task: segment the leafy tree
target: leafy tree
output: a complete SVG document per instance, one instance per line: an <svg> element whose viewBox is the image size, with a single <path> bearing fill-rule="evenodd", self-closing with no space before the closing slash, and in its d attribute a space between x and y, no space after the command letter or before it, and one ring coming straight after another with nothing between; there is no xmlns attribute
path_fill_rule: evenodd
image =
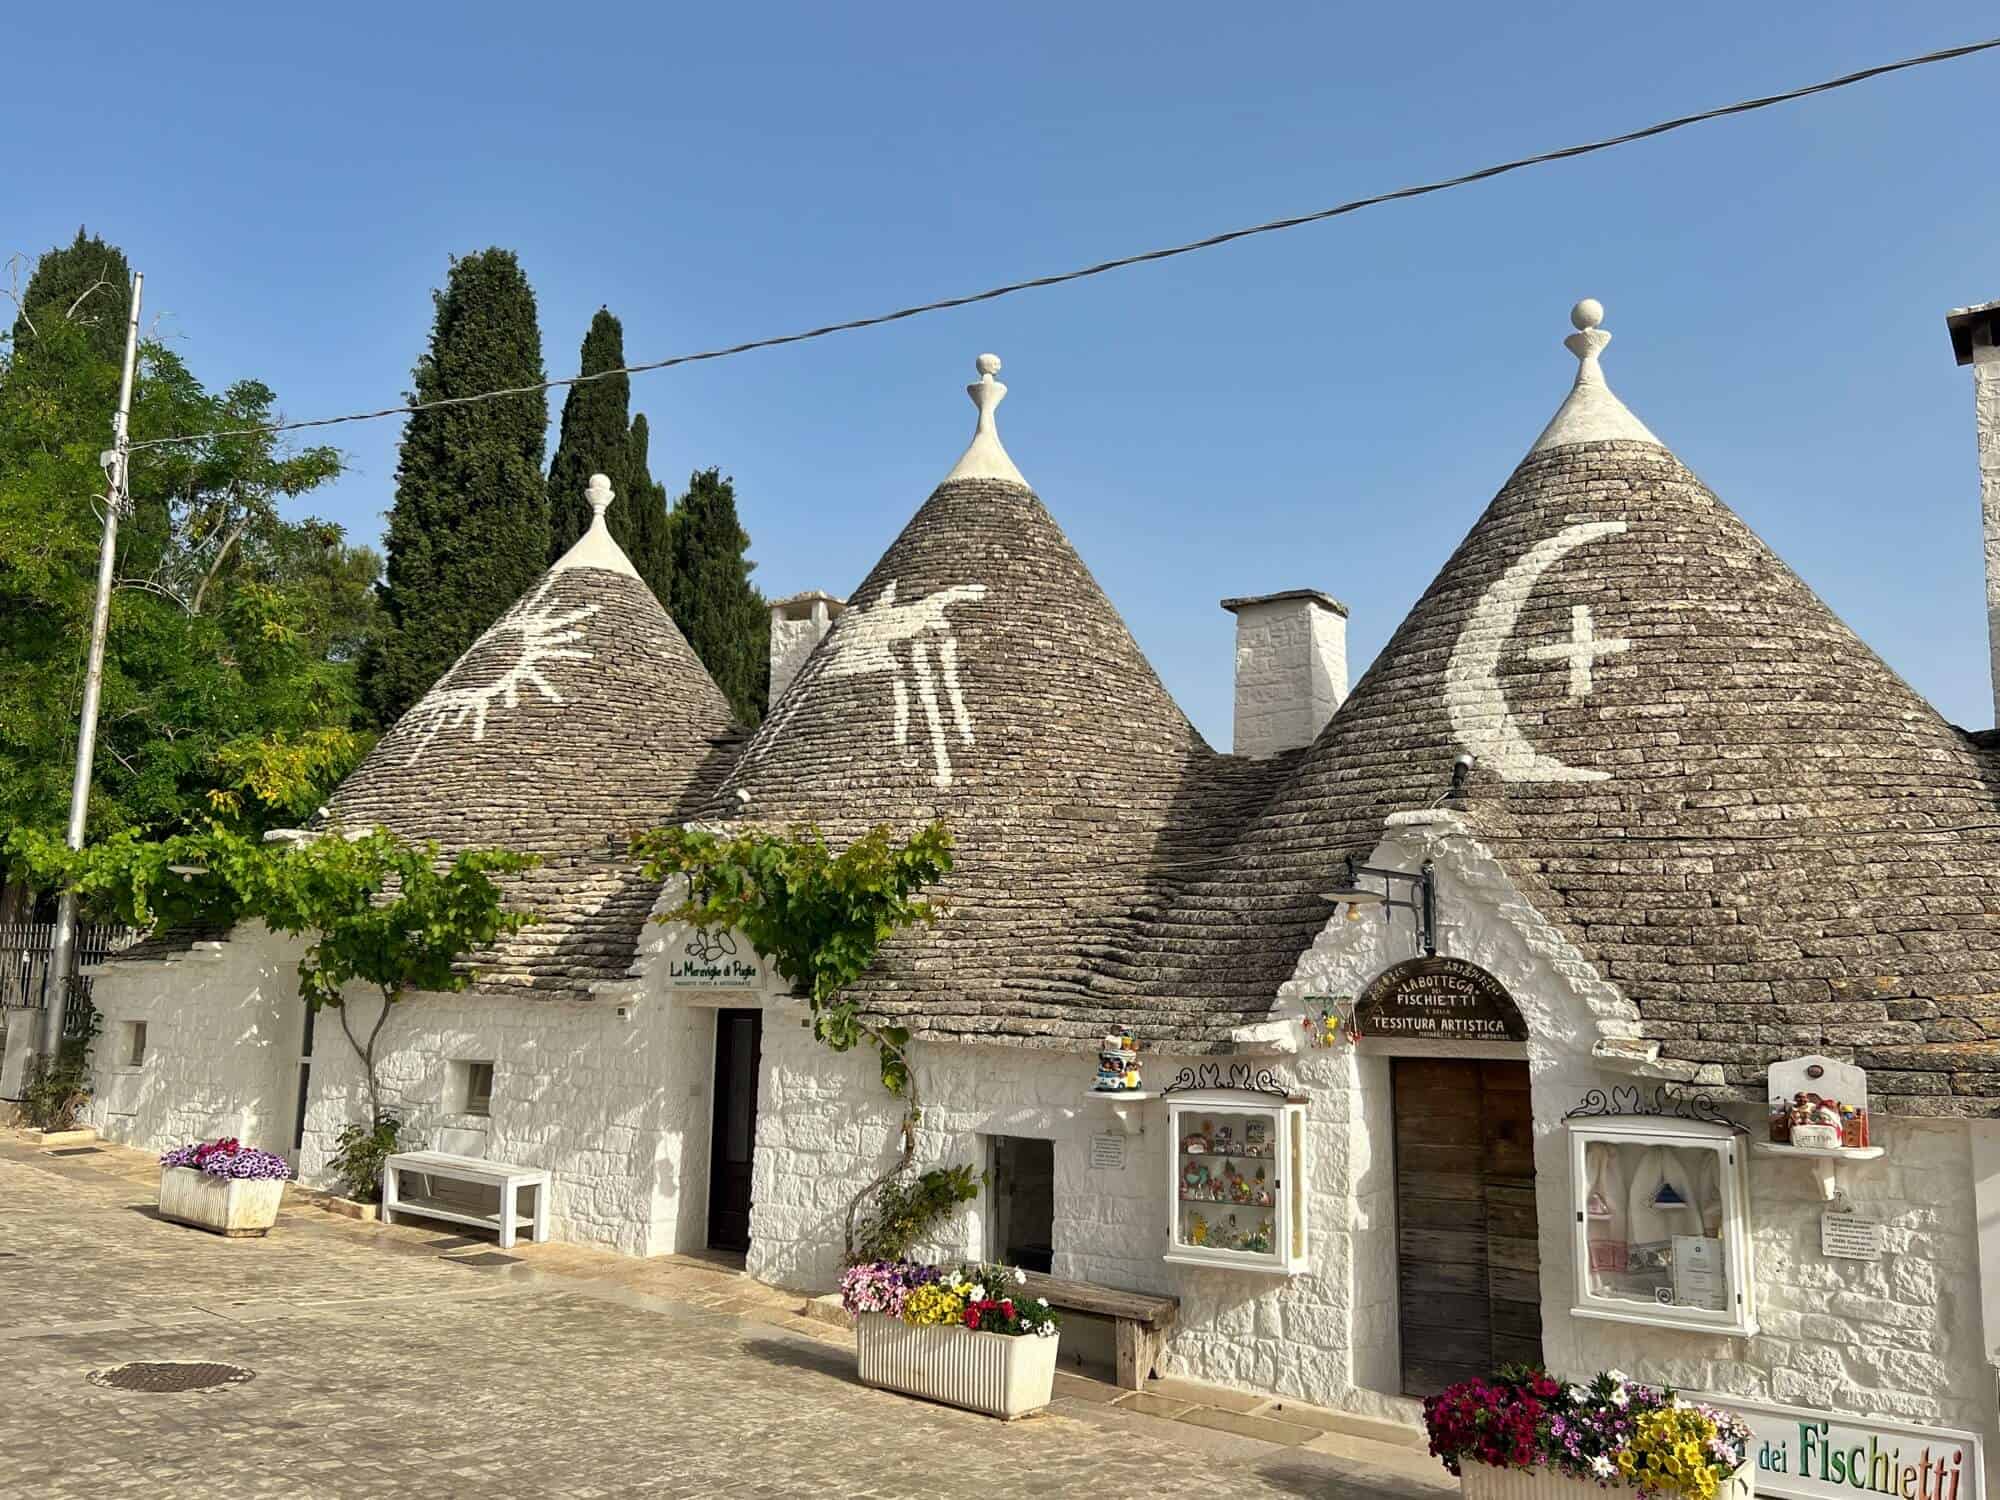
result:
<svg viewBox="0 0 2000 1500"><path fill-rule="evenodd" d="M373 603L355 581L373 567L373 553L346 547L339 528L320 520L287 521L280 507L338 474L341 457L331 447L288 451L267 434L135 450L131 468L131 511L120 528L91 803L91 833L165 834L197 825L218 808L215 795L240 794L230 814L251 829L285 813L261 794L277 784L268 773L243 786L243 769L267 750L313 745L283 803L308 809L368 746L367 725L356 698L352 653L372 630ZM0 828L57 830L67 803L101 533L103 477L96 458L109 441L129 289L98 284L123 268L123 257L99 241L83 241L46 255L24 294L0 364ZM275 419L275 395L258 381L242 381L219 394L207 392L175 351L142 341L132 420L135 440L263 425ZM0 869L17 878L19 862L0 852Z"/></svg>
<svg viewBox="0 0 2000 1500"><path fill-rule="evenodd" d="M585 496L590 475L603 472L611 482L617 498L607 515L607 527L664 606L670 597L671 562L665 490L653 480L648 466L649 430L644 414L628 420L630 377L619 374L571 386L565 400L558 446L550 467L549 492L551 517L550 562L558 558L586 531L592 515ZM606 308L596 312L582 345L579 369L585 376L623 367L622 326Z"/></svg>
<svg viewBox="0 0 2000 1500"><path fill-rule="evenodd" d="M617 500L607 514L607 528L629 555L633 552L633 532L640 523L630 474L629 379L622 372L568 386L562 413L558 445L550 464L548 484L550 519L548 559L552 563L583 535L592 517L586 494L589 477L598 472L608 476ZM579 372L586 377L621 368L624 363L622 325L602 306L593 317L580 349Z"/></svg>
<svg viewBox="0 0 2000 1500"><path fill-rule="evenodd" d="M125 833L77 852L47 834L15 832L14 849L44 881L76 890L81 901L138 926L230 925L254 917L277 931L310 939L297 971L302 996L311 1009L333 1008L365 1072L372 1122L383 1118L375 1067L376 1047L395 1003L414 991L456 993L473 982L463 959L535 920L530 913L505 909L493 876L522 872L538 863L535 856L498 849L465 849L444 863L435 843L411 845L383 828L355 838L334 833L292 844L273 844L217 824L202 830L150 841ZM374 987L383 1003L364 1040L351 1026L343 991L354 982Z"/></svg>
<svg viewBox="0 0 2000 1500"><path fill-rule="evenodd" d="M767 707L769 683L769 618L767 602L749 580L755 565L745 555L751 540L737 517L732 481L714 468L694 473L674 515L671 614L743 723L757 724Z"/></svg>
<svg viewBox="0 0 2000 1500"><path fill-rule="evenodd" d="M809 1006L807 1022L815 1038L839 1053L865 1042L877 1051L884 1088L904 1103L898 1160L890 1169L856 1193L847 1208L844 1236L848 1259L857 1256L857 1215L865 1202L909 1170L922 1104L908 1052L910 1031L868 1019L845 989L871 967L882 943L898 929L935 920L938 911L918 893L949 875L953 862L950 830L938 820L899 844L887 825L879 825L836 855L816 828L797 828L784 835L756 831L728 838L687 826L657 829L633 841L649 880L684 879L684 898L655 921L742 932ZM927 1213L951 1192L943 1179L921 1183L916 1201L901 1193L872 1217L869 1234L894 1233L893 1224L916 1210Z"/></svg>
<svg viewBox="0 0 2000 1500"><path fill-rule="evenodd" d="M530 587L547 565L549 518L542 464L548 420L544 395L535 390L523 395L415 412L405 427L386 539L386 578L380 596L388 618L382 640L363 656L363 695L382 723L389 724L422 695L499 615ZM411 403L539 385L545 377L535 298L513 252L493 248L453 261L445 290L434 294L435 322L429 345L415 367Z"/></svg>
<svg viewBox="0 0 2000 1500"><path fill-rule="evenodd" d="M634 511L645 515L634 542L636 550L628 549L635 567L664 607L671 609L672 594L674 517L669 510L666 488L653 479L649 465L650 429L644 413L634 416L629 436L630 446L629 471Z"/></svg>

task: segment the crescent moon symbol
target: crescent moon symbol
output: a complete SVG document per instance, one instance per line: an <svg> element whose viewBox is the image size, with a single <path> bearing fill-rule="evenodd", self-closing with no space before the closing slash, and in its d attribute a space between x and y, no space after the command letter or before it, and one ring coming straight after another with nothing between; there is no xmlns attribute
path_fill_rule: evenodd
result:
<svg viewBox="0 0 2000 1500"><path fill-rule="evenodd" d="M1625 520L1574 524L1530 547L1480 598L1456 643L1445 677L1446 704L1457 739L1483 765L1494 770L1502 780L1520 782L1579 782L1609 779L1610 772L1573 767L1539 752L1528 742L1514 718L1498 682L1497 671L1503 646L1512 639L1521 612L1541 575L1564 555L1593 540L1626 532Z"/></svg>

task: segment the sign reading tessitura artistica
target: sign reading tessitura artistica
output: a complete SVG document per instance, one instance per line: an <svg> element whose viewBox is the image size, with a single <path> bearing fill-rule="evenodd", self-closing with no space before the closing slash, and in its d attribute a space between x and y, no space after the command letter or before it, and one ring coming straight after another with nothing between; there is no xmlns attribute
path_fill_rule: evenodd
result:
<svg viewBox="0 0 2000 1500"><path fill-rule="evenodd" d="M1791 1500L1858 1500L1862 1497L1894 1497L1898 1500L1983 1500L1983 1455L1977 1434L1752 1402L1733 1397L1702 1395L1689 1398L1733 1410L1747 1419L1753 1434L1750 1450L1756 1464L1755 1491L1758 1496L1787 1497Z"/></svg>
<svg viewBox="0 0 2000 1500"><path fill-rule="evenodd" d="M1442 1041L1524 1041L1528 1032L1517 1006L1497 977L1464 959L1436 956L1408 960L1390 967L1371 981L1356 1002L1353 1027L1356 1038L1411 1039Z"/></svg>

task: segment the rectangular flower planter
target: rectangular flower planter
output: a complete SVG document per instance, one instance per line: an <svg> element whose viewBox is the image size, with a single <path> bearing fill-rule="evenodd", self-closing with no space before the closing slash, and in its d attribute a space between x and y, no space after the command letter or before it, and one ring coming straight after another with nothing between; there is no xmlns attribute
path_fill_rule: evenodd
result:
<svg viewBox="0 0 2000 1500"><path fill-rule="evenodd" d="M1467 1459L1462 1460L1461 1493L1465 1500L1589 1500L1637 1494L1635 1490L1621 1484L1608 1486L1543 1469L1530 1470L1499 1468ZM1719 1487L1716 1500L1754 1500L1754 1465L1747 1464Z"/></svg>
<svg viewBox="0 0 2000 1500"><path fill-rule="evenodd" d="M866 1384L1010 1420L1047 1406L1051 1399L1059 1337L999 1335L950 1326L917 1326L881 1313L863 1313L856 1318L860 1379Z"/></svg>
<svg viewBox="0 0 2000 1500"><path fill-rule="evenodd" d="M217 1177L186 1166L162 1169L159 1193L159 1211L163 1218L209 1230L228 1237L263 1236L273 1226L286 1184L282 1179L233 1179Z"/></svg>

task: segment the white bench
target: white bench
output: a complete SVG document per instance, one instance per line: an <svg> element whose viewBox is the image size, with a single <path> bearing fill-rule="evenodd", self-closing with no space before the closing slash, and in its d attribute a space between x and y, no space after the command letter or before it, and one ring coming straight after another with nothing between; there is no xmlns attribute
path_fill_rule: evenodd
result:
<svg viewBox="0 0 2000 1500"><path fill-rule="evenodd" d="M546 1242L549 1237L549 1191L551 1174L544 1170L438 1152L423 1151L392 1154L386 1158L383 1171L381 1220L391 1224L399 1213L497 1229L501 1248L513 1247L518 1229L529 1229L531 1242ZM406 1196L401 1179L406 1174L496 1187L499 1191L498 1211L489 1215L470 1212L463 1206L426 1195ZM523 1188L532 1188L532 1213L525 1216L519 1213L519 1192Z"/></svg>

